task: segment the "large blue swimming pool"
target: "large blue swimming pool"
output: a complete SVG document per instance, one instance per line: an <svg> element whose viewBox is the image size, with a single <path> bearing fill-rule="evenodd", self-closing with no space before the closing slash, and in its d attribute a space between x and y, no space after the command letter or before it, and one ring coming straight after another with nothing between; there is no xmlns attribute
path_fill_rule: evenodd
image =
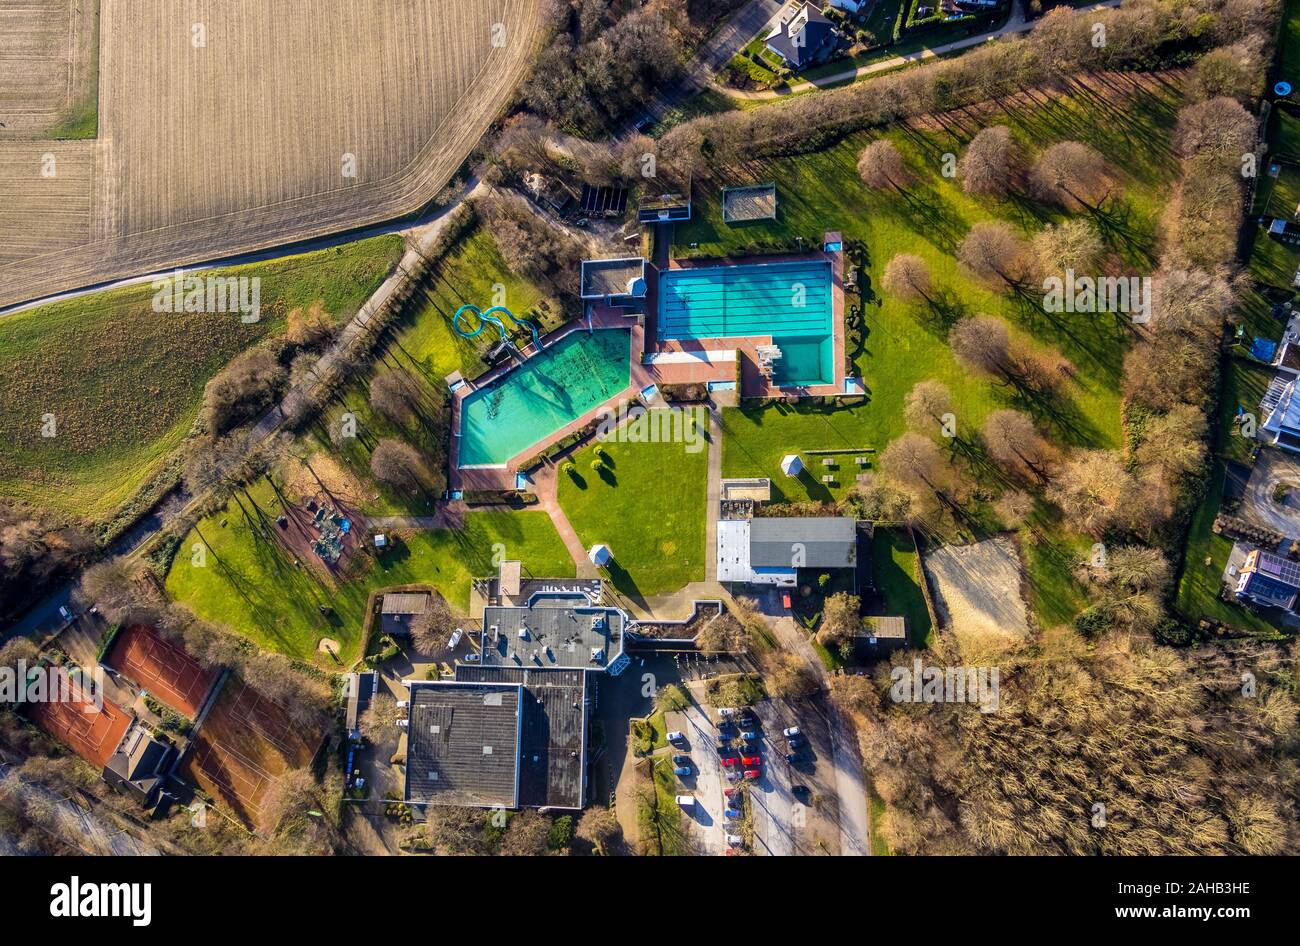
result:
<svg viewBox="0 0 1300 946"><path fill-rule="evenodd" d="M831 262L825 260L801 261L668 270L660 274L658 304L658 334L660 339L704 339L734 337L771 336L784 356L776 362L774 380L783 387L833 383L832 298Z"/></svg>

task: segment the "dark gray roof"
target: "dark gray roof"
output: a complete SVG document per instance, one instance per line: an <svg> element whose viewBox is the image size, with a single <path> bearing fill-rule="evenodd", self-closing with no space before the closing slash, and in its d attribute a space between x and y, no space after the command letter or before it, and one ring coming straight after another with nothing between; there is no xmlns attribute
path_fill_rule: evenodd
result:
<svg viewBox="0 0 1300 946"><path fill-rule="evenodd" d="M521 806L580 809L585 803L586 738L587 724L587 673L579 670L529 670L460 664L457 668L456 680L521 684L524 688L523 715L520 750L520 802Z"/></svg>
<svg viewBox="0 0 1300 946"><path fill-rule="evenodd" d="M528 669L561 668L603 670L622 650L623 615L619 610L589 605L585 597L535 597L529 608L490 606L484 609L481 645L483 664Z"/></svg>
<svg viewBox="0 0 1300 946"><path fill-rule="evenodd" d="M834 27L829 19L811 4L805 3L802 9L766 40L767 45L789 62L801 67L815 60L820 54L824 45L834 34ZM792 25L804 23L806 13L806 25L793 34L789 31Z"/></svg>
<svg viewBox="0 0 1300 946"><path fill-rule="evenodd" d="M518 750L521 722L522 687L516 684L411 681L406 776L406 798L408 802L486 807L518 807Z"/></svg>
<svg viewBox="0 0 1300 946"><path fill-rule="evenodd" d="M798 567L821 568L847 568L856 565L856 525L854 519L839 517L758 517L750 522L750 567L755 568L783 568Z"/></svg>
<svg viewBox="0 0 1300 946"><path fill-rule="evenodd" d="M142 802L149 802L161 780L173 750L172 746L156 739L137 721L131 727L106 765L105 778L113 785L128 792Z"/></svg>

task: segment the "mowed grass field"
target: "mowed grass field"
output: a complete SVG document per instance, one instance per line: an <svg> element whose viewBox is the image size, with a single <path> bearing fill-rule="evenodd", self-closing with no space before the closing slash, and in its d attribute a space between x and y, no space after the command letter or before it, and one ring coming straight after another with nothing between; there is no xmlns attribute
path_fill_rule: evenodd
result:
<svg viewBox="0 0 1300 946"><path fill-rule="evenodd" d="M237 353L283 330L290 311L319 303L338 323L352 316L390 271L402 252L401 237L385 236L287 259L226 270L221 275L261 278L261 320L243 324L237 314L154 313L152 286L143 284L80 297L0 318L0 468L0 497L25 500L92 520L105 516L123 504L158 471L187 435L200 409L204 384ZM47 415L53 415L54 437L42 436Z"/></svg>
<svg viewBox="0 0 1300 946"><path fill-rule="evenodd" d="M687 583L704 580L706 547L707 448L691 454L683 443L621 443L611 441L590 446L572 455L577 476L559 472L558 500L585 547L602 542L610 547L614 558L606 572L618 591L635 600L675 591ZM590 469L599 446L608 458L600 474Z"/></svg>
<svg viewBox="0 0 1300 946"><path fill-rule="evenodd" d="M366 603L371 592L400 585L427 584L437 589L460 615L468 611L470 578L495 574L494 556L503 549L506 558L522 560L530 574L572 578L575 567L546 512L484 510L467 514L463 528L406 532L391 536L392 546L373 560L363 553L340 580L333 580L317 563L298 565L280 543L267 541L249 523L244 508L254 515L253 504L274 518L281 510L272 485L262 479L241 496L244 506L232 501L225 510L203 521L186 537L165 581L168 594L205 620L228 627L262 647L334 669L348 666L360 656ZM318 643L324 636L340 642L339 665L317 651ZM204 565L194 565L194 546L205 547ZM321 605L333 611L323 615Z"/></svg>
<svg viewBox="0 0 1300 946"><path fill-rule="evenodd" d="M1004 200L965 195L958 181L941 176L943 154L958 154L984 125L1007 124L1030 159L1057 140L1082 140L1109 157L1114 184L1112 199L1089 217L1106 241L1108 272L1150 274L1154 268L1160 215L1180 169L1168 143L1181 98L1175 77L1112 77L1075 82L1069 95L1025 94L990 110L953 114L853 137L823 151L733 168L702 190L693 221L677 228L674 252L694 256L744 255L764 242L803 240L815 247L826 230L837 229L866 249L863 283L865 338L851 359L868 392L865 405L835 408L778 405L745 406L724 411L723 472L728 476L771 477L775 495L787 500L837 500L852 486L858 449L874 447L879 452L905 431L904 400L916 382L935 377L952 391L959 436L976 432L990 411L1005 407L1026 411L1054 442L1066 448L1119 448L1123 441L1120 412L1122 366L1130 335L1122 320L1110 315L1047 315L1033 294L1019 299L996 291L962 273L956 261L959 244L973 223L999 218L1026 237L1066 215L1052 207L1020 197ZM951 320L989 313L1006 320L1015 338L1044 352L1059 351L1077 370L1057 398L1029 400L956 362L946 339ZM1038 545L1028 553L1030 597L1042 622L1069 620L1084 603L1064 563L1081 542L1045 512L1037 517ZM947 319L884 293L880 288L884 266L898 252L922 256L947 302ZM733 227L722 222L717 189L723 183L777 180L779 207L777 221ZM873 191L862 184L855 169L859 153L882 135L893 141L904 157L915 183L904 191ZM837 449L837 484L823 487L820 456L801 453L808 473L796 480L783 476L778 465L784 453ZM1139 150L1125 142L1145 141Z"/></svg>
<svg viewBox="0 0 1300 946"><path fill-rule="evenodd" d="M64 289L339 231L408 214L433 200L503 108L530 64L540 32L540 0L284 0L275 4L246 0L212 4L202 0L117 0L102 5L99 122L94 174L80 185L79 199L90 199L90 223L69 220L79 245L67 249L68 231L35 246L22 226L0 229L0 305L36 298ZM25 219L36 225L64 201L37 178L21 189ZM23 247L22 259L7 260L11 240Z"/></svg>
<svg viewBox="0 0 1300 946"><path fill-rule="evenodd" d="M96 129L96 116L99 0L6 0L0 4L0 113L5 127L0 128L0 140L11 138L94 138Z"/></svg>

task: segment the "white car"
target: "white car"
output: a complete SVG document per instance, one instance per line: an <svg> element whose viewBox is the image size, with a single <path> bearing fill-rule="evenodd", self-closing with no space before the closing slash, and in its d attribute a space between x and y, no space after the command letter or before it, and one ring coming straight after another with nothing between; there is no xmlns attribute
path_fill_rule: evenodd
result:
<svg viewBox="0 0 1300 946"><path fill-rule="evenodd" d="M720 707L718 711L719 716L726 720L735 716L737 712L736 708L724 707Z"/></svg>
<svg viewBox="0 0 1300 946"><path fill-rule="evenodd" d="M460 628L456 628L450 637L448 644L448 649L453 649L462 641L464 631Z"/></svg>
<svg viewBox="0 0 1300 946"><path fill-rule="evenodd" d="M676 803L681 807L687 809L694 809L696 803L695 796L688 794L676 795Z"/></svg>
<svg viewBox="0 0 1300 946"><path fill-rule="evenodd" d="M670 743L675 743L684 742L685 738L683 733L680 731L669 731L666 735L666 740Z"/></svg>
<svg viewBox="0 0 1300 946"><path fill-rule="evenodd" d="M740 835L730 834L726 834L725 837L727 844L732 847L739 847L743 845L744 841Z"/></svg>
<svg viewBox="0 0 1300 946"><path fill-rule="evenodd" d="M790 727L783 730L783 735L788 738L791 737L796 737L802 734L798 727Z"/></svg>

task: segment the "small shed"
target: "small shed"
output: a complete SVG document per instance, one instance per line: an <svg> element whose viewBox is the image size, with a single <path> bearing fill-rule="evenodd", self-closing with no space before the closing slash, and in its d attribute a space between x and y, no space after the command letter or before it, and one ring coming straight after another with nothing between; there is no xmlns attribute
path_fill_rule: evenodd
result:
<svg viewBox="0 0 1300 946"><path fill-rule="evenodd" d="M787 476L794 477L798 477L803 470L803 463L800 457L794 454L784 456L781 462L781 469Z"/></svg>
<svg viewBox="0 0 1300 946"><path fill-rule="evenodd" d="M596 544L591 547L588 554L589 560L594 564L598 566L606 566L612 559L612 553L608 546L603 544Z"/></svg>

